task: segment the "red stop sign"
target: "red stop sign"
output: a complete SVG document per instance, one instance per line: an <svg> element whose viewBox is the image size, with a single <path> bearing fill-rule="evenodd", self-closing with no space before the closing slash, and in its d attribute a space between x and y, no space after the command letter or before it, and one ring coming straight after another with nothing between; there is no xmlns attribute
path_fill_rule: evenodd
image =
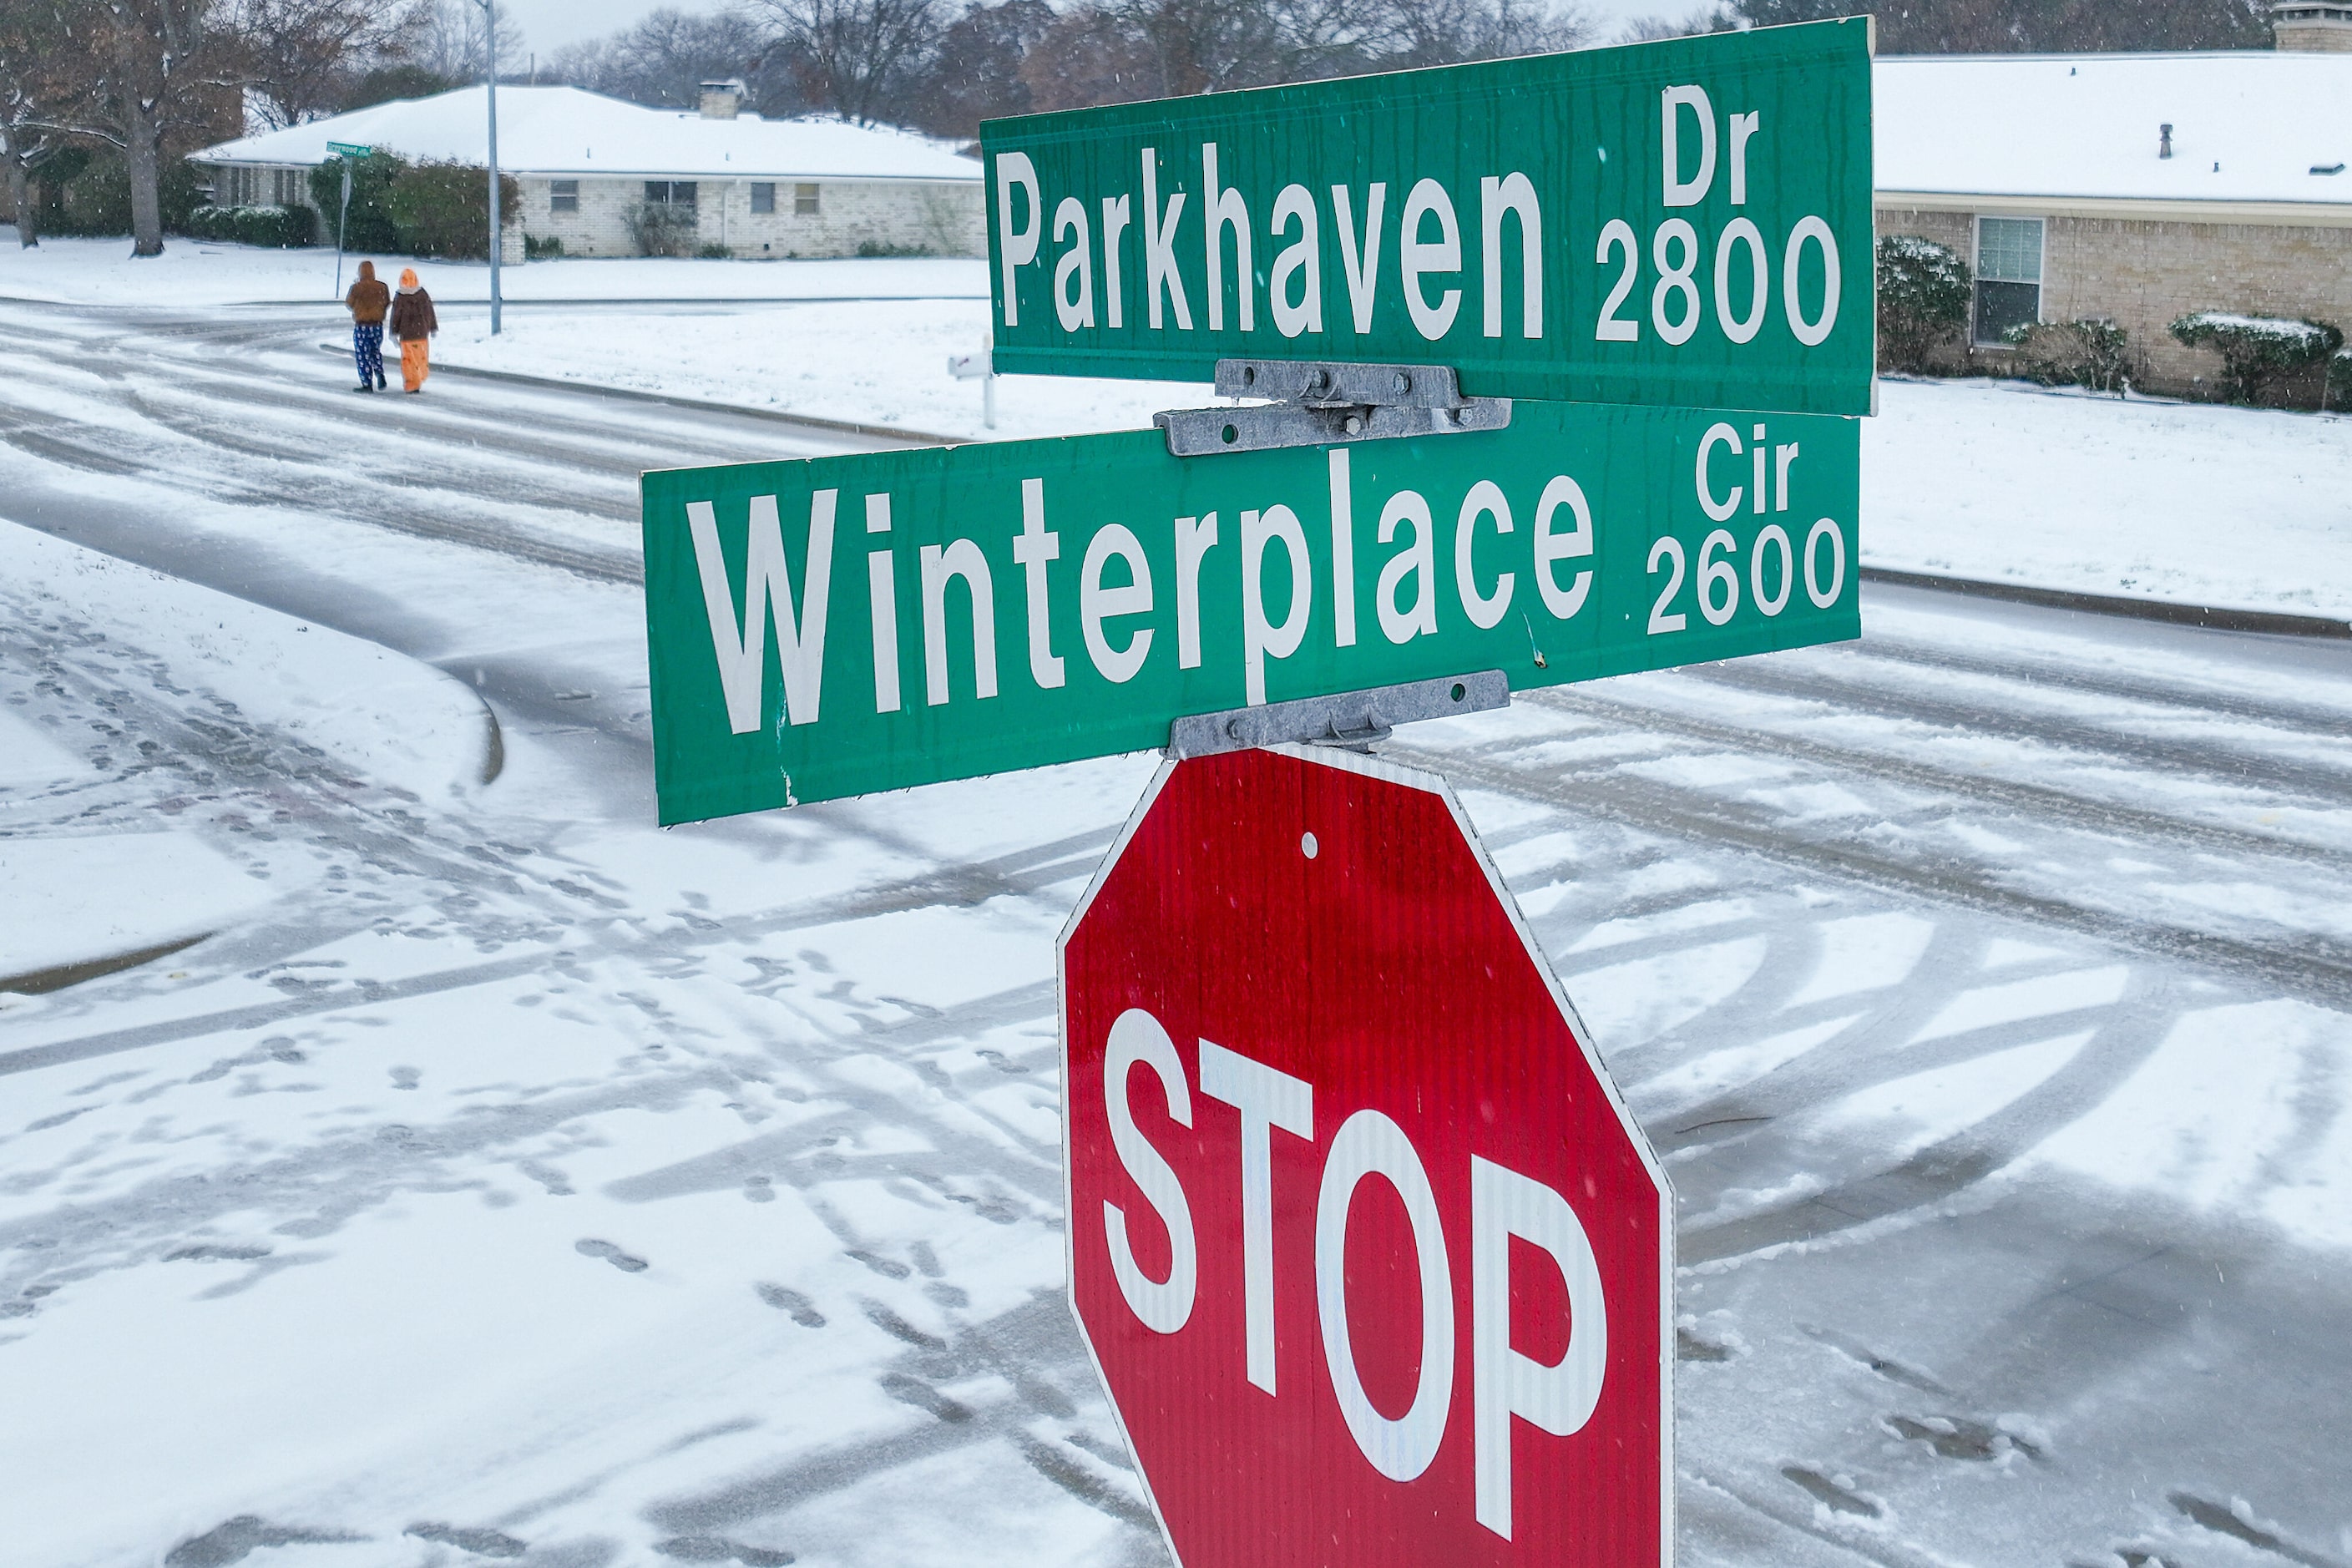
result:
<svg viewBox="0 0 2352 1568"><path fill-rule="evenodd" d="M1163 768L1061 942L1072 1301L1173 1550L1185 1568L1664 1563L1671 1543L1670 1226L1666 1183L1453 799L1439 781L1347 754L1248 751Z"/></svg>

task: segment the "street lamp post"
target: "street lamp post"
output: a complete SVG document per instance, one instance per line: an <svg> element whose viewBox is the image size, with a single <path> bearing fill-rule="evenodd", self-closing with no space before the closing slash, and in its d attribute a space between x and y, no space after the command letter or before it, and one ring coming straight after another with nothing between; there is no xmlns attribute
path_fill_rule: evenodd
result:
<svg viewBox="0 0 2352 1568"><path fill-rule="evenodd" d="M502 246L498 143L496 32L495 0L477 0L485 14L488 109L488 172L490 299L490 331L497 336L501 331L502 302L500 265Z"/></svg>

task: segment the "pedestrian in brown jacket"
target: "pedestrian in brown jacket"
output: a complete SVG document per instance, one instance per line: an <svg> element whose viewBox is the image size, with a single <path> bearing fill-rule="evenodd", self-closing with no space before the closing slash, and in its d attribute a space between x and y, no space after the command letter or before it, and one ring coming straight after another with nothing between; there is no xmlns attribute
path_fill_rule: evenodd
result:
<svg viewBox="0 0 2352 1568"><path fill-rule="evenodd" d="M437 320L430 296L419 284L415 271L410 268L402 272L399 289L390 310L391 334L399 341L405 392L419 394L429 372L428 340L437 330Z"/></svg>
<svg viewBox="0 0 2352 1568"><path fill-rule="evenodd" d="M372 393L386 385L382 356L383 323L391 303L391 291L376 277L373 261L361 261L357 279L346 294L345 302L353 319L353 355L359 375L358 392Z"/></svg>

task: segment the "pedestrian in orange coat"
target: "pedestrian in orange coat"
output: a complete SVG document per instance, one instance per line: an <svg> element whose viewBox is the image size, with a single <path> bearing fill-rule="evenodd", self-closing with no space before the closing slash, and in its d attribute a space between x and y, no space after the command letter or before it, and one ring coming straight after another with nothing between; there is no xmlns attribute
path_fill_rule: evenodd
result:
<svg viewBox="0 0 2352 1568"><path fill-rule="evenodd" d="M390 319L392 335L398 340L404 388L408 394L419 394L429 372L428 340L437 330L437 320L430 296L419 284L415 268L404 268L392 306Z"/></svg>

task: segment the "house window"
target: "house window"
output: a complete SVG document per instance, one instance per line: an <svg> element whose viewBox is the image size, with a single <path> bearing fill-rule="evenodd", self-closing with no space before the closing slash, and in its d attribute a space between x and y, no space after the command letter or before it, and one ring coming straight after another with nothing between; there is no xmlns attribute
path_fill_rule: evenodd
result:
<svg viewBox="0 0 2352 1568"><path fill-rule="evenodd" d="M817 216L820 211L820 186L815 184L794 184L794 216Z"/></svg>
<svg viewBox="0 0 2352 1568"><path fill-rule="evenodd" d="M575 179L564 180L551 180L550 184L550 211L556 214L577 213L579 209L579 181Z"/></svg>
<svg viewBox="0 0 2352 1568"><path fill-rule="evenodd" d="M751 186L751 210L755 215L772 215L775 209L775 184L772 182L753 182Z"/></svg>
<svg viewBox="0 0 2352 1568"><path fill-rule="evenodd" d="M645 185L645 199L647 204L692 207L698 205L698 186L695 182L658 181L646 181Z"/></svg>
<svg viewBox="0 0 2352 1568"><path fill-rule="evenodd" d="M2042 219L1983 216L1977 220L1977 274L1973 339L1979 345L2000 345L2011 329L2040 321L2044 226Z"/></svg>

